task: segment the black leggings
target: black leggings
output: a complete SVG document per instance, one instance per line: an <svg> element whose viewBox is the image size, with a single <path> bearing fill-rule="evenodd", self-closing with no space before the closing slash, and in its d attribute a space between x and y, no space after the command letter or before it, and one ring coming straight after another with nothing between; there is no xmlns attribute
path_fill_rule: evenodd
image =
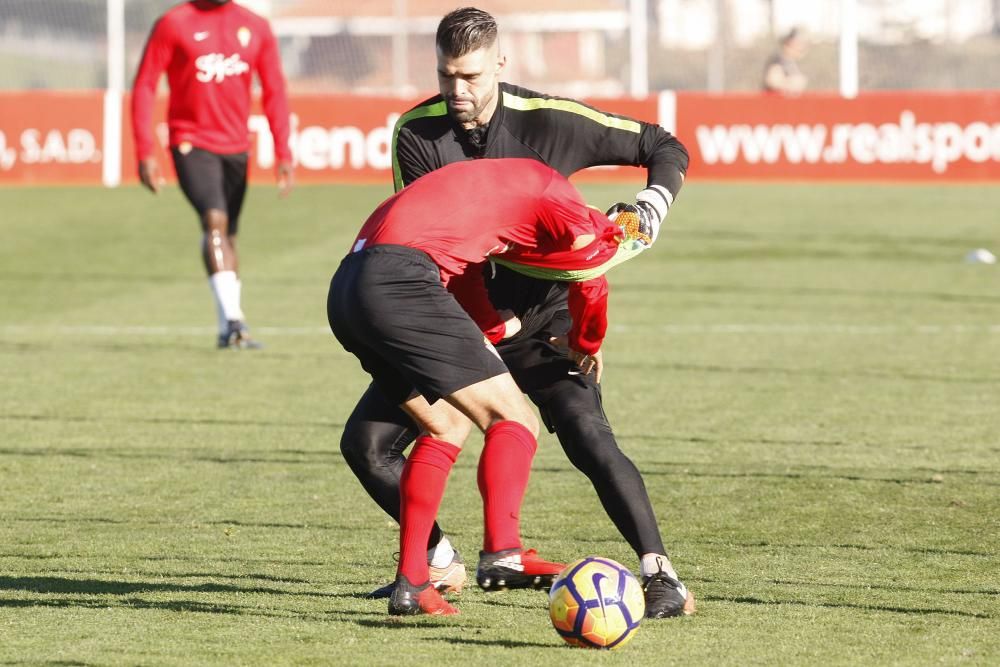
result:
<svg viewBox="0 0 1000 667"><path fill-rule="evenodd" d="M606 512L622 535L639 556L645 553L666 553L649 498L639 471L618 446L603 409L599 387L590 376L569 375L572 365L565 355L547 342L548 331L536 336L497 348L518 384L538 407L546 425L557 437L572 464L590 479ZM388 403L374 387L370 385L347 421L341 441L341 450L347 462L368 493L383 510L398 522L400 515L399 482L405 460L403 453L418 434L412 421L399 407ZM441 538L440 527L435 523L428 546L435 546Z"/></svg>

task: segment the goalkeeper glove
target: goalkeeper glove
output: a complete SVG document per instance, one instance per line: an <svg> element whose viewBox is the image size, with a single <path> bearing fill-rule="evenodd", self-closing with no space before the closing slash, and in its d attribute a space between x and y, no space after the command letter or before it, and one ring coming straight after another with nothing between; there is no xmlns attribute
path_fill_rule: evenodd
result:
<svg viewBox="0 0 1000 667"><path fill-rule="evenodd" d="M636 204L615 203L606 213L609 219L621 228L627 241L638 241L647 247L651 246L653 241L650 227L646 220L647 216L643 212Z"/></svg>
<svg viewBox="0 0 1000 667"><path fill-rule="evenodd" d="M660 227L668 212L673 198L667 189L659 185L653 185L638 193L635 204L616 203L607 212L608 217L622 227L628 239L633 240L638 240L648 247L652 245L658 235Z"/></svg>

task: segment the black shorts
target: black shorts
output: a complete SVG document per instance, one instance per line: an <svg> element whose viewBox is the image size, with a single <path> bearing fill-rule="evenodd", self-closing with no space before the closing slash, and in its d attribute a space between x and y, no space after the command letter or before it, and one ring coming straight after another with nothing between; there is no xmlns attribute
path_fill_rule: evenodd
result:
<svg viewBox="0 0 1000 667"><path fill-rule="evenodd" d="M186 153L176 146L171 148L175 169L180 187L191 204L202 217L209 208L225 212L228 217L228 234L237 234L238 222L247 187L248 153L219 154L192 146ZM182 144L184 148L191 146Z"/></svg>
<svg viewBox="0 0 1000 667"><path fill-rule="evenodd" d="M439 268L421 251L399 245L375 245L351 254L344 258L332 279L328 299L328 317L332 331L345 349L357 356L385 398L397 405L419 393L431 403L460 389L508 371L496 351L485 339L482 332L441 283Z"/></svg>

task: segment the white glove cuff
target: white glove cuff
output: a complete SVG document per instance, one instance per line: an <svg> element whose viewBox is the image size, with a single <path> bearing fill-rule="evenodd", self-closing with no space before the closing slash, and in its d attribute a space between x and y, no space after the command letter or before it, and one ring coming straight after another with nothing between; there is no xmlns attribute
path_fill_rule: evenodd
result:
<svg viewBox="0 0 1000 667"><path fill-rule="evenodd" d="M659 217L659 223L664 220L673 202L673 197L669 191L665 187L658 185L653 185L637 193L636 198L636 202L645 202L656 212Z"/></svg>

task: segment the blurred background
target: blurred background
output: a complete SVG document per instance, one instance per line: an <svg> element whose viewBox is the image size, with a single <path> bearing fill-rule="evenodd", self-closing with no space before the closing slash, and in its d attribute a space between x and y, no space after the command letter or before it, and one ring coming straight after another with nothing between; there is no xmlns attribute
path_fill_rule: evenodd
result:
<svg viewBox="0 0 1000 667"><path fill-rule="evenodd" d="M513 55L506 78L533 89L576 97L609 97L665 90L731 92L760 90L764 63L777 48L779 38L793 28L802 29L806 50L799 65L809 78L809 91L836 91L841 88L846 56L860 90L1000 88L1000 0L587 0L504 0L463 3L441 0L241 0L244 4L270 19L280 42L291 91L411 96L435 91L433 34L440 16L462 4L475 4L498 17L506 52ZM169 0L0 0L0 90L91 89L108 87L110 69L121 67L126 89L130 86L146 38L155 19L176 2Z"/></svg>
<svg viewBox="0 0 1000 667"><path fill-rule="evenodd" d="M1000 169L1000 0L545 0L480 0L474 4L496 16L508 64L502 78L530 89L583 100L603 110L659 124L682 139L691 153L691 174L707 179L912 180L999 181ZM135 181L129 90L153 23L177 0L0 0L0 184L68 183L116 185ZM390 167L389 147L396 119L411 106L437 92L434 34L442 16L470 0L235 0L268 18L277 36L289 88L292 128L290 145L303 182L383 182ZM253 146L252 177L266 176L273 166L273 141L258 106L247 123ZM168 140L163 115L168 90L164 76L154 122L162 145ZM774 75L776 58L787 86L764 93L765 70ZM626 168L592 174L599 179L636 179ZM791 31L798 35L792 46L782 45Z"/></svg>

